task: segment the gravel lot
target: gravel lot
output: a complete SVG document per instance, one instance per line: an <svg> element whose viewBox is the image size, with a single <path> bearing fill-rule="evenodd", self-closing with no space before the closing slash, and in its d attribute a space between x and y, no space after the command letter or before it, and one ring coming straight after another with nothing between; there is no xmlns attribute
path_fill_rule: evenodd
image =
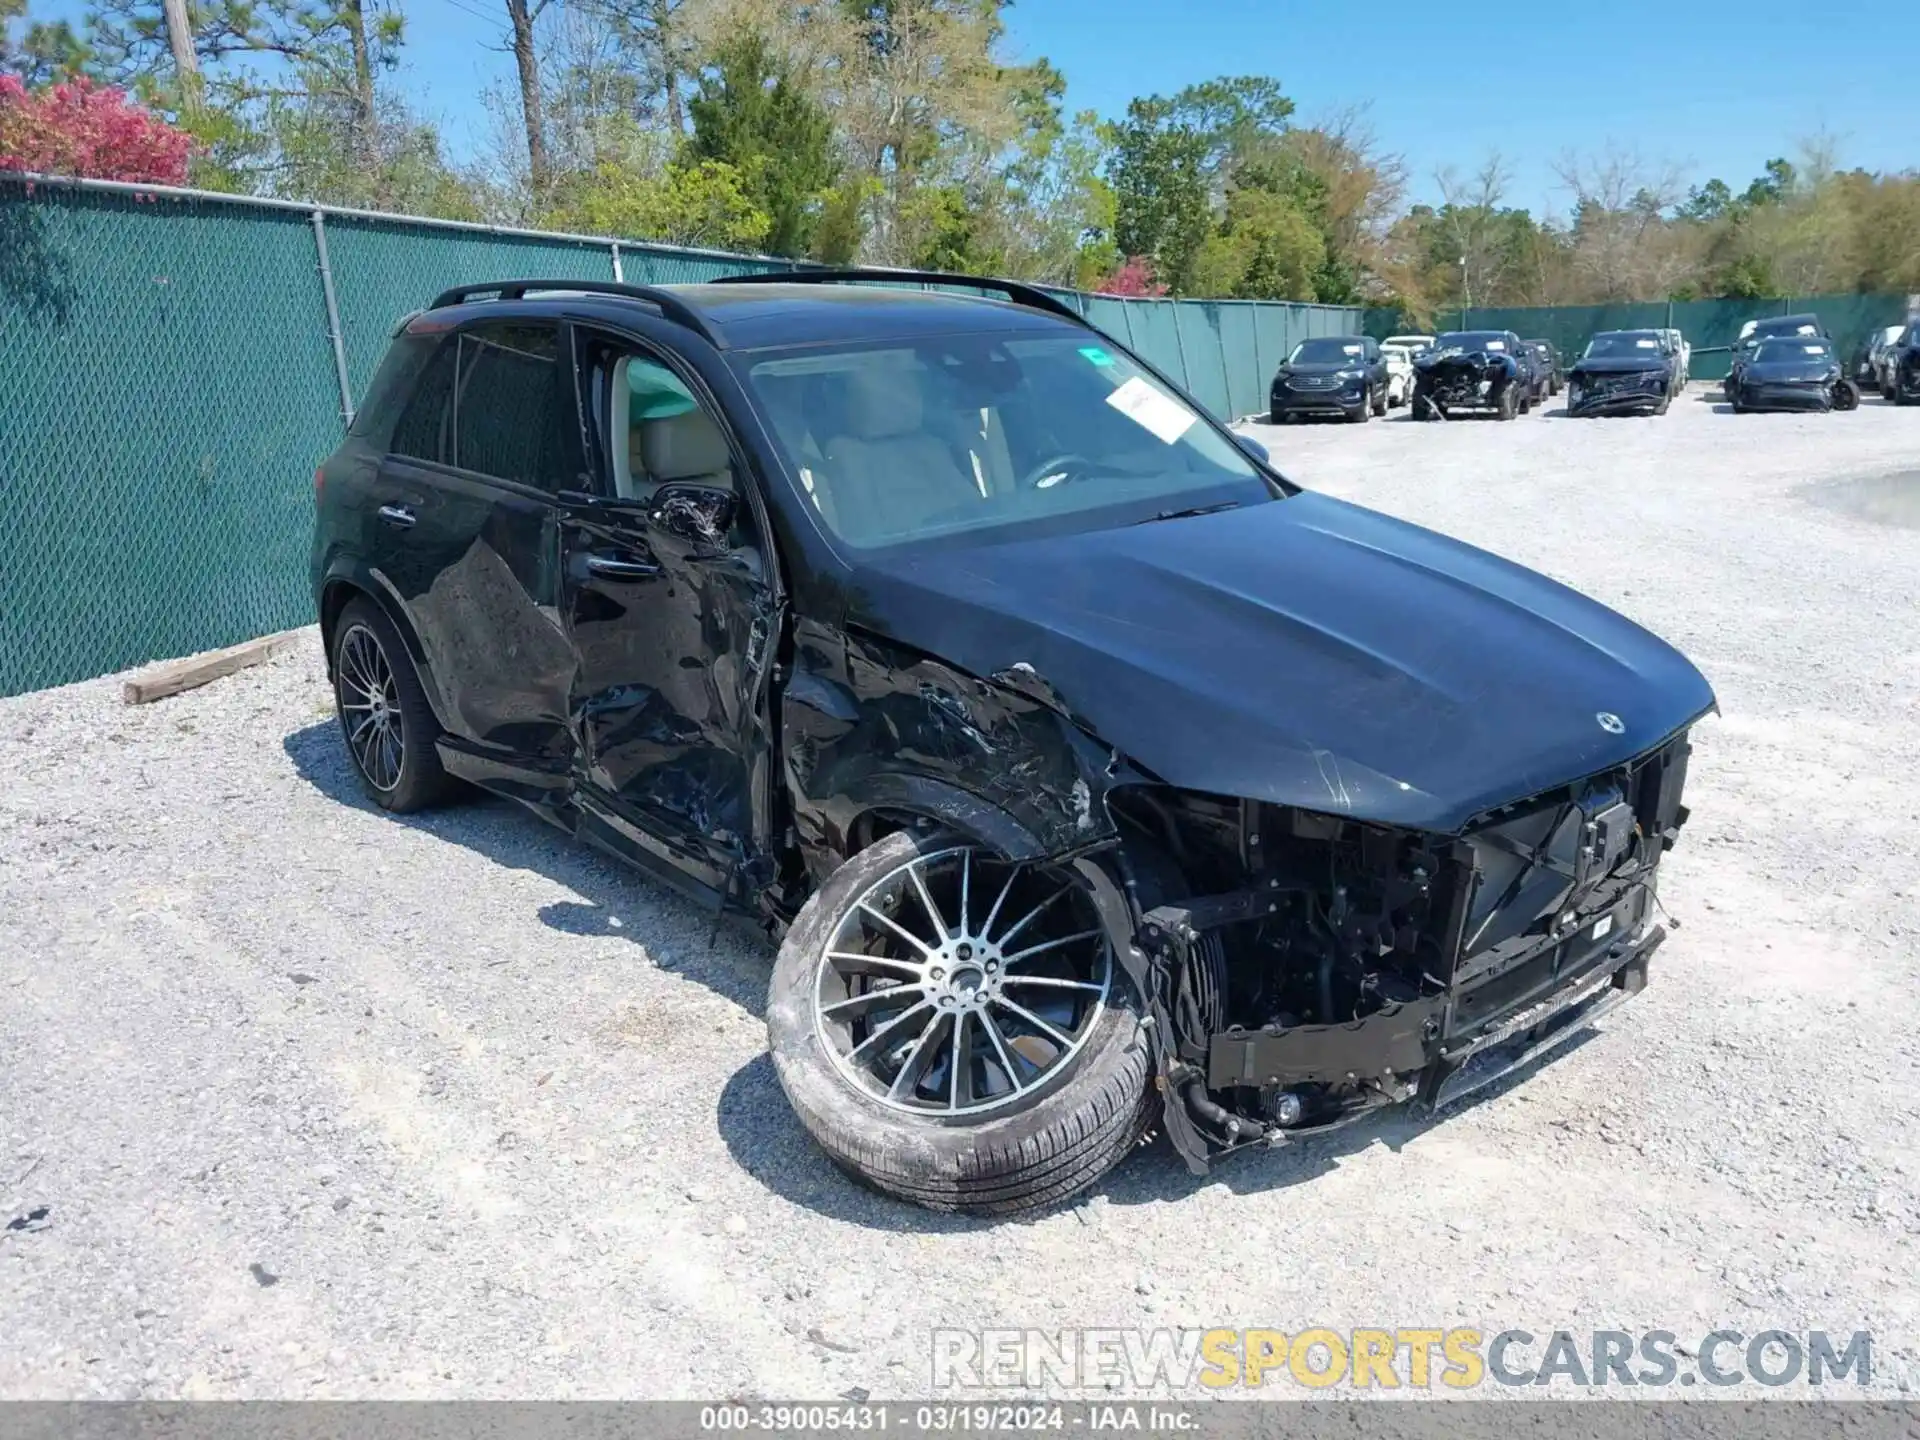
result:
<svg viewBox="0 0 1920 1440"><path fill-rule="evenodd" d="M0 1396L17 1397L833 1396L859 1386L882 1398L926 1390L932 1326L1326 1326L1661 1327L1695 1339L1714 1328L1875 1331L1876 1388L1894 1389L1920 1338L1920 785L1920 415L1868 400L1854 415L1731 417L1702 392L1657 421L1569 421L1558 408L1511 423L1304 425L1259 433L1300 481L1470 539L1596 594L1679 644L1715 682L1726 714L1698 730L1689 827L1663 887L1679 929L1656 961L1654 985L1584 1045L1430 1125L1395 1120L1231 1162L1198 1183L1157 1143L1078 1206L1012 1225L940 1219L868 1196L830 1169L789 1114L764 1051L765 950L560 836L502 801L398 821L357 800L332 720L317 644L184 697L129 710L106 680L0 702Z"/></svg>

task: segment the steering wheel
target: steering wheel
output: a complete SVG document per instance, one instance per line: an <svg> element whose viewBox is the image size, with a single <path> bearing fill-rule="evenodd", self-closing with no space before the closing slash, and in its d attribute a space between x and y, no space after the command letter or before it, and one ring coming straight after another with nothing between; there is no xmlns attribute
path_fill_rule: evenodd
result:
<svg viewBox="0 0 1920 1440"><path fill-rule="evenodd" d="M1020 490L1044 489L1071 482L1076 476L1072 473L1075 467L1091 468L1093 462L1077 452L1062 452L1046 459L1029 470L1021 479L1018 486Z"/></svg>

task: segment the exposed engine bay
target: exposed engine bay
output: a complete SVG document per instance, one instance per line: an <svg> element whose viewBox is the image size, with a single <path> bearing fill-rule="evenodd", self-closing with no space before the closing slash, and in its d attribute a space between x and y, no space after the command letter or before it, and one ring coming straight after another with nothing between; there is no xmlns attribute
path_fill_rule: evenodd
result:
<svg viewBox="0 0 1920 1440"><path fill-rule="evenodd" d="M1498 408L1506 391L1518 379L1518 365L1511 356L1480 349L1449 348L1419 356L1415 361L1415 416L1423 419L1435 414L1444 417L1453 412Z"/></svg>
<svg viewBox="0 0 1920 1440"><path fill-rule="evenodd" d="M1684 733L1633 763L1493 812L1456 837L1396 829L1285 807L1141 786L1115 791L1110 803L1122 826L1170 857L1188 894L1146 907L1140 947L1151 956L1156 1005L1166 1013L1167 1090L1182 1097L1194 1134L1173 1137L1218 1149L1344 1122L1375 1106L1418 1098L1434 1106L1456 1097L1473 1056L1515 1036L1532 1041L1560 1012L1604 989L1636 991L1663 932L1652 924L1654 872L1686 816L1679 799L1689 750ZM1142 876L1143 906L1177 882Z"/></svg>

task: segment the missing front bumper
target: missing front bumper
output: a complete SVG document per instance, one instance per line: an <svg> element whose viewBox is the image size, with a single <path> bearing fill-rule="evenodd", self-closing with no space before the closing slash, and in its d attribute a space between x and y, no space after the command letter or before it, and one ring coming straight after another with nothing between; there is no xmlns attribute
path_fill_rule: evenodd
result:
<svg viewBox="0 0 1920 1440"><path fill-rule="evenodd" d="M1411 1102L1428 1114L1458 1100L1564 1045L1610 1009L1644 989L1651 957L1667 933L1650 919L1652 890L1637 885L1576 931L1443 993L1385 1009L1350 1024L1225 1032L1212 1037L1207 1058L1207 1087L1210 1091L1316 1089L1339 1094L1337 1102L1303 1112L1301 1125L1271 1130L1267 1138L1276 1142L1345 1125L1382 1106Z"/></svg>

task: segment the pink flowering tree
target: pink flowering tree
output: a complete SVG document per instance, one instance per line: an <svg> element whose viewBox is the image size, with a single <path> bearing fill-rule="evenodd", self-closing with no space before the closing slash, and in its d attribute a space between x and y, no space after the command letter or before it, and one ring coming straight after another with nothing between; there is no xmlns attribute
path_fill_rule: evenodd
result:
<svg viewBox="0 0 1920 1440"><path fill-rule="evenodd" d="M1115 271L1096 287L1100 293L1133 298L1152 298L1166 295L1168 287L1156 281L1151 261L1142 255L1129 258Z"/></svg>
<svg viewBox="0 0 1920 1440"><path fill-rule="evenodd" d="M99 86L83 76L30 91L18 76L0 74L0 169L158 184L183 185L193 142L190 136L133 102L122 90Z"/></svg>

